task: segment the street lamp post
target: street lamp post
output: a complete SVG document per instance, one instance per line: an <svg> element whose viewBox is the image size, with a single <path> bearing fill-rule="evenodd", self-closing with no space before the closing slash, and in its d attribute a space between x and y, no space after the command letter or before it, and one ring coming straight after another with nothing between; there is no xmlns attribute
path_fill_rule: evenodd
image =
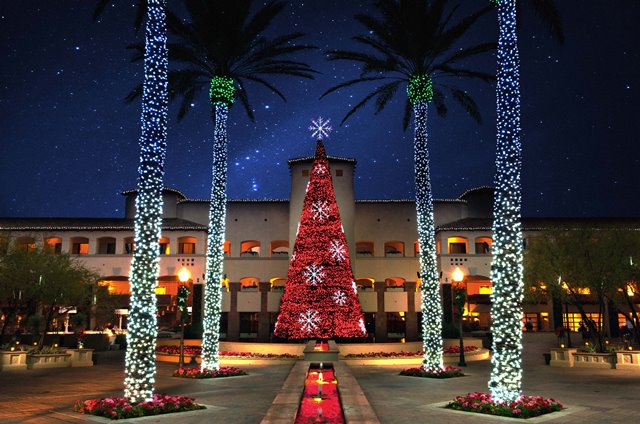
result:
<svg viewBox="0 0 640 424"><path fill-rule="evenodd" d="M464 306L466 302L466 296L465 287L463 282L464 278L464 272L458 267L452 272L452 278L455 283L455 303L458 309L459 335L459 361L458 366L466 366L466 363L464 353L463 330L462 321L464 310Z"/></svg>
<svg viewBox="0 0 640 424"><path fill-rule="evenodd" d="M178 277L181 283L178 289L177 298L177 304L180 311L180 324L181 330L180 347L179 368L182 368L184 365L184 329L186 313L186 304L189 291L186 284L189 280L191 276L190 272L186 267L182 267L178 274Z"/></svg>

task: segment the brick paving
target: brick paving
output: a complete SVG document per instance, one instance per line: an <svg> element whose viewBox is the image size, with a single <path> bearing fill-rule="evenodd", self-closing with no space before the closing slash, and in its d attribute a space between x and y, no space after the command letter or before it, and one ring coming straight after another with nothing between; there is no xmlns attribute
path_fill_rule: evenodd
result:
<svg viewBox="0 0 640 424"><path fill-rule="evenodd" d="M525 340L524 365L524 393L555 397L569 406L568 414L541 420L552 423L629 423L640 422L640 373L627 373L620 370L596 370L572 368L554 368L544 365L542 354L553 344L553 338L545 334L531 334ZM21 371L17 372L0 372L0 423L54 423L109 422L103 419L75 414L72 410L74 400L118 395L122 395L124 352L100 352L95 367ZM485 391L490 368L489 361L469 363L467 377L445 380L424 379L397 375L402 366L352 366L350 369L382 424L427 423L491 423L514 420L450 412L432 405L471 391ZM176 365L160 363L158 367L157 386L159 392L193 396L201 403L210 406L207 410L191 413L134 419L140 423L155 422L203 423L208 422L233 423L260 423L266 415L294 365L279 364L275 366L253 365L242 366L251 375L224 379L204 380L177 379L170 376Z"/></svg>

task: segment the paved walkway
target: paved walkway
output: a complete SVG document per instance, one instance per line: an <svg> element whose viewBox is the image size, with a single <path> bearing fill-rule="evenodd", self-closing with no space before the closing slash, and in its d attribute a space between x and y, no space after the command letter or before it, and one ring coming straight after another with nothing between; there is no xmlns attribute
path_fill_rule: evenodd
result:
<svg viewBox="0 0 640 424"><path fill-rule="evenodd" d="M74 400L118 395L122 395L123 367L123 352L100 352L97 365L90 368L53 369L18 372L0 372L0 423L71 423L108 421L71 412ZM524 365L524 393L555 397L573 408L569 414L545 422L558 423L640 423L640 373L626 374L618 370L603 370L552 368L543 364L542 352L547 351L552 339L542 334L535 334L525 340ZM382 424L427 423L494 423L508 419L456 413L436 408L429 405L450 400L456 395L474 391L485 391L490 369L488 361L478 363L470 363L466 370L469 376L462 378L438 380L399 376L400 366L355 366L350 368ZM203 423L208 422L231 423L260 423L292 369L292 365L262 366L254 365L242 366L249 372L249 376L209 380L176 379L170 376L176 365L160 363L158 367L157 386L159 392L195 396L199 402L209 406L207 410L194 413L143 418L132 420L139 423L158 422Z"/></svg>

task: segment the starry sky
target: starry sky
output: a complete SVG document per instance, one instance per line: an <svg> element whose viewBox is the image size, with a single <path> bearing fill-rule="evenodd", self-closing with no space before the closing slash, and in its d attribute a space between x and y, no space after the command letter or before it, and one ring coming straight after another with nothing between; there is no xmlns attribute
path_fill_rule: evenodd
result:
<svg viewBox="0 0 640 424"><path fill-rule="evenodd" d="M143 38L132 29L137 1L117 0L98 22L91 21L95 1L88 0L0 2L0 216L56 216L117 217L123 215L122 189L136 188L140 103L124 104L124 96L142 80L142 62L132 63L126 46ZM636 103L640 96L640 47L639 43L640 1L617 0L614 7L599 0L559 1L567 42L559 47L528 8L519 35L521 62L523 150L523 215L528 216L640 216L640 120ZM292 0L268 35L301 31L307 34L305 41L321 48L299 56L321 73L312 81L276 77L274 81L287 97L287 103L262 87L251 87L250 97L257 121L249 122L240 106L231 109L229 125L229 198L287 198L289 194L288 158L313 155L315 145L308 130L312 117L331 118L334 130L326 142L327 154L357 159L355 190L358 199L396 199L413 197L413 157L412 130L402 131L403 97L399 97L377 116L369 106L340 126L341 119L372 87L345 89L319 100L327 88L358 75L358 69L350 63L325 61L327 49L356 47L349 38L364 31L351 17L358 12L372 10L372 1ZM432 115L428 124L433 189L435 198L455 198L470 187L493 184L495 144L495 88L489 84L460 82L480 107L484 122L480 126L453 103L445 119ZM210 167L213 130L205 91L182 122L176 122L177 103L171 105L165 183L192 198L208 198L211 180ZM462 42L478 43L497 39L496 15L489 15ZM489 55L464 65L494 72L495 56ZM461 14L478 6L474 2L462 1Z"/></svg>

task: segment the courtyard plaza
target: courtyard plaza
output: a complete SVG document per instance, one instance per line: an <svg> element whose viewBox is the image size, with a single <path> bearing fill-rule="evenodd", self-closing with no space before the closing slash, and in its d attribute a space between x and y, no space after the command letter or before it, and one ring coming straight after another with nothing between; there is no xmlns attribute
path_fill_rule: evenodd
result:
<svg viewBox="0 0 640 424"><path fill-rule="evenodd" d="M544 364L543 354L556 344L556 338L550 333L525 334L523 359L524 369L523 387L526 394L556 398L570 408L563 412L526 420L519 420L443 410L435 405L473 391L487 391L490 361L469 362L464 371L468 376L442 380L400 376L398 372L406 366L339 366L344 375L337 375L342 390L351 389L350 403L371 405L370 412L348 422L369 423L490 423L509 421L568 423L632 423L640 421L640 373L612 369L554 368ZM124 351L97 352L95 367L0 372L0 423L55 423L110 422L106 419L74 413L72 409L75 400L123 395ZM287 382L298 379L294 372L301 366L289 364L267 365L240 365L248 372L248 376L203 380L182 379L171 377L175 364L159 362L156 382L157 392L195 397L198 402L207 406L207 410L117 421L172 423L283 423L290 420L276 417L281 410L277 400L287 396Z"/></svg>

